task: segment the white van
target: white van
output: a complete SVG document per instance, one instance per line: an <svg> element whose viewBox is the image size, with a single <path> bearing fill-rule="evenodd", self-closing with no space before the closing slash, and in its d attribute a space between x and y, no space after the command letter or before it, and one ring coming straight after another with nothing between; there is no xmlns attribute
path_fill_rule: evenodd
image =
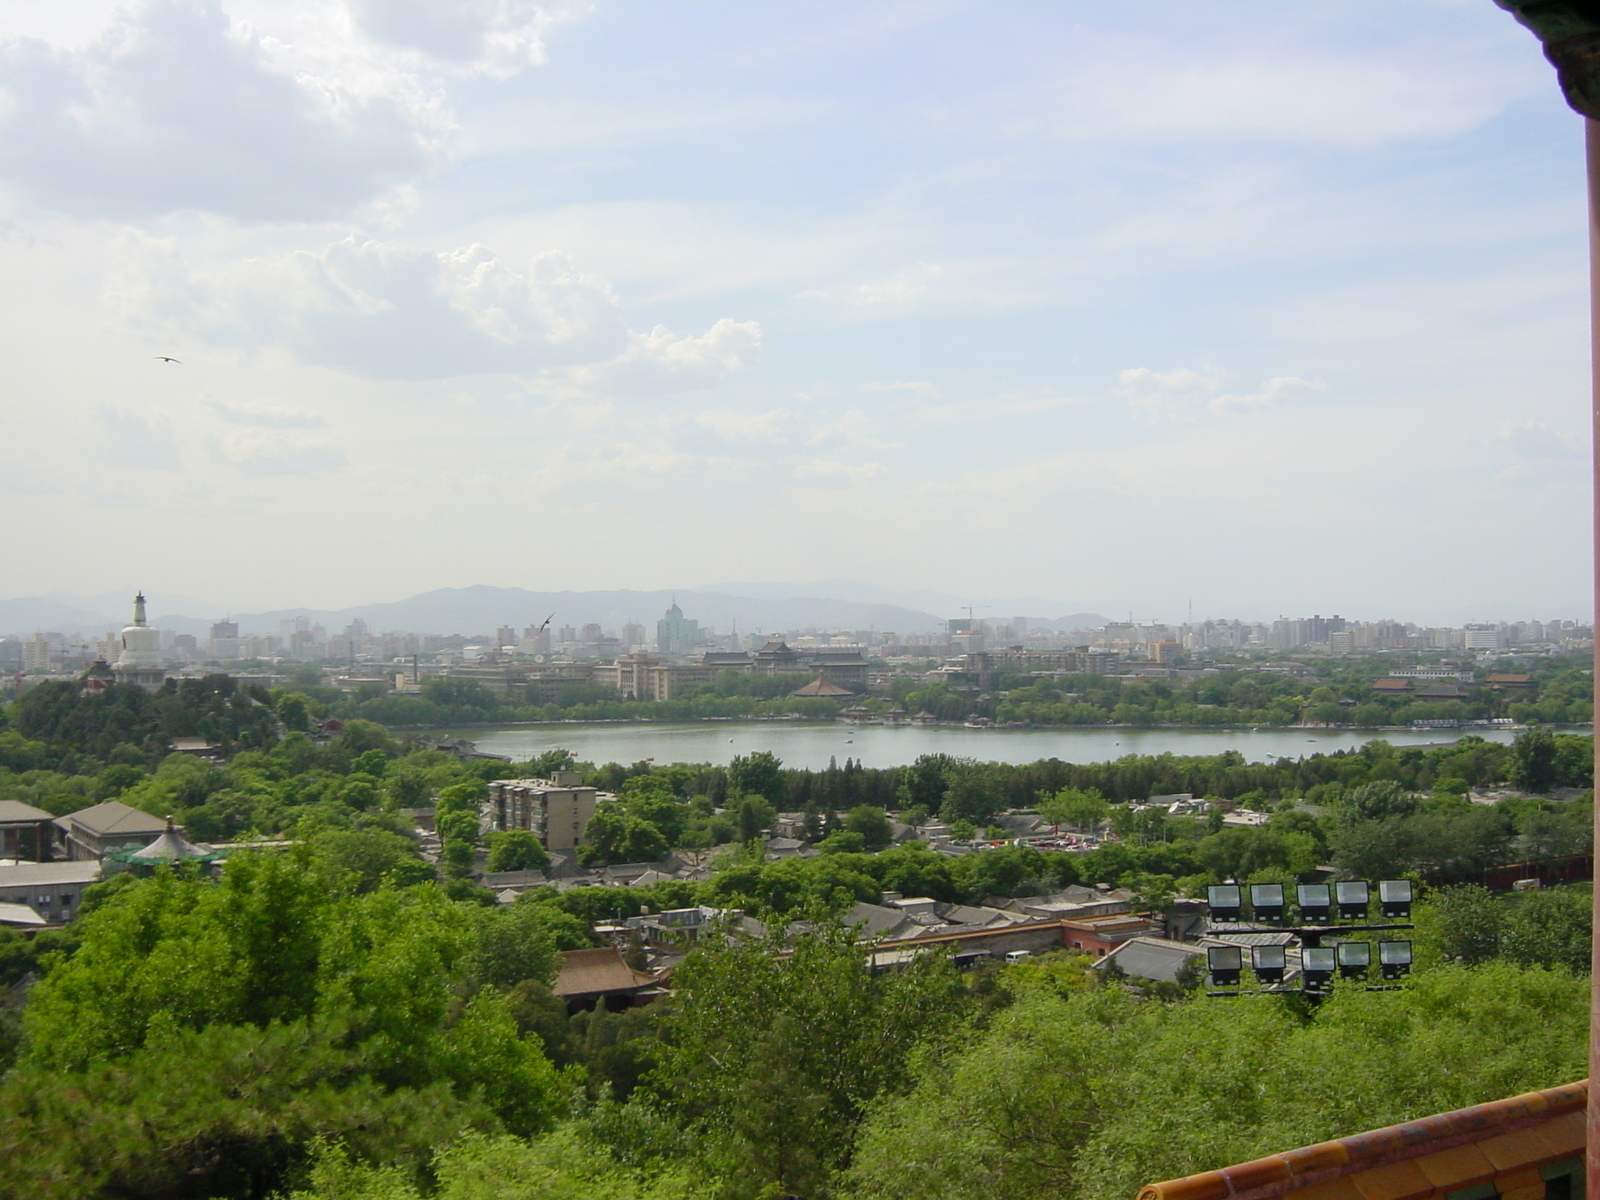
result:
<svg viewBox="0 0 1600 1200"><path fill-rule="evenodd" d="M1005 953L1004 959L1005 963L1012 964L1021 962L1032 957L1032 952L1024 950Z"/></svg>

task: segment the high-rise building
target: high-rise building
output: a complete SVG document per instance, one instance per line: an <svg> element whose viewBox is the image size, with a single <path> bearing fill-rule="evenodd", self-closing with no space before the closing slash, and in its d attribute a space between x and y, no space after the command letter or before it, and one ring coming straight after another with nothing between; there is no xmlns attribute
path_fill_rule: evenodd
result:
<svg viewBox="0 0 1600 1200"><path fill-rule="evenodd" d="M625 649L631 650L644 644L646 635L644 626L635 622L629 622L623 626L621 640Z"/></svg>
<svg viewBox="0 0 1600 1200"><path fill-rule="evenodd" d="M212 624L209 641L209 652L212 657L221 660L233 660L239 657L241 643L238 625L230 620L224 620Z"/></svg>
<svg viewBox="0 0 1600 1200"><path fill-rule="evenodd" d="M518 641L514 627L508 626L501 626L496 632L496 646L501 647L507 647L516 645Z"/></svg>
<svg viewBox="0 0 1600 1200"><path fill-rule="evenodd" d="M699 640L699 625L697 621L685 618L675 600L657 625L657 648L662 654L684 655L692 653Z"/></svg>
<svg viewBox="0 0 1600 1200"><path fill-rule="evenodd" d="M27 672L48 672L51 666L51 643L47 634L35 633L24 643L23 666Z"/></svg>

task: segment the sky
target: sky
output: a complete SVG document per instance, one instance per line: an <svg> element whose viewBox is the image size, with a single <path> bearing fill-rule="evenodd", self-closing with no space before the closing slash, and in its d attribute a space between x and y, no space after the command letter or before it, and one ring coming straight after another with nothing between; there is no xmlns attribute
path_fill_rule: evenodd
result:
<svg viewBox="0 0 1600 1200"><path fill-rule="evenodd" d="M159 0L129 5L0 0L0 502L10 520L0 597L138 587L205 597L232 610L356 605L476 582L541 590L696 587L722 580L842 580L970 596L1028 595L1144 620L1322 614L1435 622L1584 616L1590 605L1586 299L1581 133L1532 37L1489 0L1138 0L558 3L523 0Z"/></svg>

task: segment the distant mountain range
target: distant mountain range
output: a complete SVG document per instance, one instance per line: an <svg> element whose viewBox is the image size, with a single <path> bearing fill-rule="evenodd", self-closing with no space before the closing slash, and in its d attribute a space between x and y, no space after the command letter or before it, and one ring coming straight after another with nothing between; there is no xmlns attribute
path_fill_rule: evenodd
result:
<svg viewBox="0 0 1600 1200"><path fill-rule="evenodd" d="M1099 614L1045 615L1061 611L1047 601L964 601L935 593L895 593L842 579L812 584L732 584L714 588L643 591L542 592L484 585L439 589L398 601L331 610L296 608L254 613L233 612L191 597L148 594L151 623L159 628L205 637L214 622L226 616L238 623L243 634L278 634L281 620L304 617L334 633L360 618L373 630L466 635L492 632L503 624L520 629L552 616L552 627L593 622L614 630L629 622L642 623L653 638L655 622L676 599L686 616L727 634L736 625L741 632L782 632L793 629L893 631L899 633L933 633L971 602L975 617L1004 620L1026 613L1031 624L1061 630L1094 628L1107 623ZM130 620L132 596L114 592L86 598L54 593L0 601L0 632L23 636L45 630L94 637L122 627Z"/></svg>

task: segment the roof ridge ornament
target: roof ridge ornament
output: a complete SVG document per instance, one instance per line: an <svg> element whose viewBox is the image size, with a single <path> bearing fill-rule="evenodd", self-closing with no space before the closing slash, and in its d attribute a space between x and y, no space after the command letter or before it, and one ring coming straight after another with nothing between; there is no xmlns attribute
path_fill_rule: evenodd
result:
<svg viewBox="0 0 1600 1200"><path fill-rule="evenodd" d="M1556 69L1560 86L1569 106L1586 118L1600 120L1600 0L1494 0L1540 39L1546 57Z"/></svg>

